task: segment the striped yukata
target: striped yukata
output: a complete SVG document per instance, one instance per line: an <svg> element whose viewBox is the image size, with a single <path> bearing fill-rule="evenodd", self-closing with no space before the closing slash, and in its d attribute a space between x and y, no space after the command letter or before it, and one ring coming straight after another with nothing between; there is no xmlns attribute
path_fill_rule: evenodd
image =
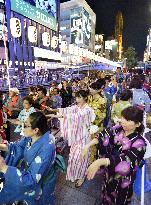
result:
<svg viewBox="0 0 151 205"><path fill-rule="evenodd" d="M67 170L67 174L66 179L71 181L74 182L79 179L83 179L85 178L89 160L90 156L90 152L87 157L83 162L81 159L81 154L82 150L85 146L85 145L91 141L89 130L91 124L95 119L94 109L90 108L86 103L81 109L78 105L71 106L73 107L61 108L59 110L59 114L63 115L65 117L60 120L62 137L68 141L68 145L70 146L70 151Z"/></svg>

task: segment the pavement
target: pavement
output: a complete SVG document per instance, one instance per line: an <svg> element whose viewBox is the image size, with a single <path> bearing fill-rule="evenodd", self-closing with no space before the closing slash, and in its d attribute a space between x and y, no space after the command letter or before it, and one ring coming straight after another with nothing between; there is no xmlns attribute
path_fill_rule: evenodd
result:
<svg viewBox="0 0 151 205"><path fill-rule="evenodd" d="M66 181L66 179L65 174L59 173L58 175L56 189L56 204L54 205L101 205L101 185L103 184L103 180L101 174L96 175L94 179L90 181L87 180L80 188L75 188L75 184L68 181ZM144 205L150 205L151 203L151 192L147 193L145 193L145 201ZM140 199L138 199L134 194L133 196L131 204L132 205L139 205L141 204ZM65 156L66 162L67 160L67 154L66 152ZM149 168L150 172L151 174L151 167L149 167Z"/></svg>

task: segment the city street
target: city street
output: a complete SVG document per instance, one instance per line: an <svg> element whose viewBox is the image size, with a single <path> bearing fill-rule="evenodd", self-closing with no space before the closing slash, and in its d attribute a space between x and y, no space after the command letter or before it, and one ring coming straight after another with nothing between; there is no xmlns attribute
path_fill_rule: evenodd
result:
<svg viewBox="0 0 151 205"><path fill-rule="evenodd" d="M151 205L151 19L151 0L109 0L103 1L97 0L0 0L0 205L129 205ZM145 170L144 185L142 180L141 165Z"/></svg>

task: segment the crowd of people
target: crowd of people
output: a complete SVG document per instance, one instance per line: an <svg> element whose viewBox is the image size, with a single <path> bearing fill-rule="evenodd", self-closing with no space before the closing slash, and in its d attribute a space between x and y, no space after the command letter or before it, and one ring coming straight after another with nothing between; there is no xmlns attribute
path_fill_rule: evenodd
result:
<svg viewBox="0 0 151 205"><path fill-rule="evenodd" d="M48 89L40 85L33 87L29 87L27 95L21 98L18 88L11 88L9 91L9 96L5 96L1 91L0 96L0 148L1 152L0 161L0 204L22 203L24 201L29 205L51 205L55 204L55 187L57 180L57 175L56 166L64 167L63 159L58 162L58 153L56 153L55 138L51 133L52 130L60 130L60 135L70 148L66 174L66 179L74 183L76 188L81 187L86 179L92 180L101 168L104 176L104 183L100 200L100 204L105 205L126 205L130 203L133 193L133 185L136 179L137 170L142 166L144 157L146 150L146 142L143 137L144 125L144 113L150 114L150 98L151 96L149 79L144 74L141 70L130 71L124 74L121 68L117 68L115 73L105 75L105 72L92 77L86 77L82 80L76 79L69 82L64 80L59 84L54 80ZM15 132L18 136L19 141L13 142L11 125L15 125Z"/></svg>

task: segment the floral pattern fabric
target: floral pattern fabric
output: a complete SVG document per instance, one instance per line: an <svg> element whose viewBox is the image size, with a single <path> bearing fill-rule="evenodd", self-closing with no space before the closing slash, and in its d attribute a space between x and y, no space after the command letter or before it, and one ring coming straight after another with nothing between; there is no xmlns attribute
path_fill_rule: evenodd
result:
<svg viewBox="0 0 151 205"><path fill-rule="evenodd" d="M115 120L113 119L116 118L121 119L121 112L126 108L132 105L131 104L129 101L124 101L120 100L120 101L114 104L113 103L111 114L111 120Z"/></svg>
<svg viewBox="0 0 151 205"><path fill-rule="evenodd" d="M88 103L91 108L93 108L96 116L95 121L94 120L93 124L98 126L99 127L99 131L102 131L103 130L103 126L104 120L106 116L106 98L105 98L102 96L98 95L97 98L94 99L93 96L89 96L88 99ZM91 147L91 151L90 162L89 161L90 165L94 160L95 162L96 156L96 150L97 152L96 146L92 146L94 147ZM95 136L96 135L92 135L91 138L93 139Z"/></svg>
<svg viewBox="0 0 151 205"><path fill-rule="evenodd" d="M126 205L130 203L133 192L133 185L138 167L140 166L144 156L146 147L145 141L143 137L139 133L135 132L126 137L123 130L121 126L115 126L110 129L106 129L98 135L99 145L98 143L98 148L100 156L101 157L109 158L111 164L105 169L105 173L104 180L105 178L105 183L102 190L102 205Z"/></svg>
<svg viewBox="0 0 151 205"><path fill-rule="evenodd" d="M44 205L54 204L54 191L56 180L55 171L49 180L44 181L54 168L54 164L56 155L55 150L54 138L48 131L35 142L36 143L31 144L32 140L31 138L27 137L22 138L19 142L15 143L9 143L9 149L8 153L6 157L6 162L8 166L7 172L4 175L5 180L4 187L0 193L0 204L5 204L12 203L16 201L21 201L25 200L28 205Z"/></svg>
<svg viewBox="0 0 151 205"><path fill-rule="evenodd" d="M106 115L106 98L102 96L98 95L94 100L93 96L89 96L88 99L88 104L92 109L93 107L96 116L95 121L92 123L96 125L101 129L104 127L102 127L103 125L103 121Z"/></svg>

